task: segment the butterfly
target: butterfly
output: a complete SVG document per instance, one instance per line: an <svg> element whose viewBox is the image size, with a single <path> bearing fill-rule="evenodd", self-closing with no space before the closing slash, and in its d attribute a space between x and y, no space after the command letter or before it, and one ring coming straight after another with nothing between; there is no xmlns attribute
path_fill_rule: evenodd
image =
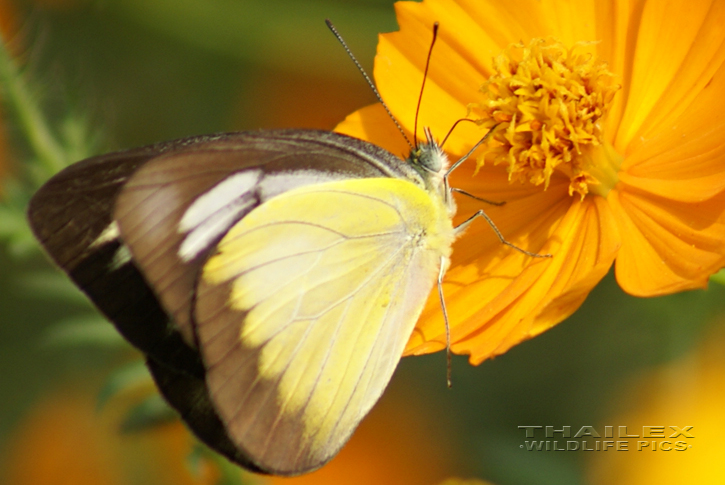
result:
<svg viewBox="0 0 725 485"><path fill-rule="evenodd" d="M447 176L483 144L494 128L450 167L445 153L427 128L424 142L411 144L411 154L404 160L371 143L334 132L310 130L272 130L199 136L93 157L69 166L49 180L32 198L27 212L31 228L47 252L134 347L140 350L161 393L201 441L234 462L254 472L293 476L317 469L335 456L382 394L390 380L430 292L447 271L454 241L478 215L487 220L502 242L532 257L551 257L526 251L507 242L482 210L455 228L452 221L456 208ZM328 20L328 25L349 53L347 46ZM363 72L381 103L380 94Z"/></svg>
<svg viewBox="0 0 725 485"><path fill-rule="evenodd" d="M205 444L252 471L283 475L301 474L322 466L338 452L387 387L432 287L445 271L457 233L451 222L456 209L446 179L447 158L429 133L406 161L368 142L332 132L309 130L275 130L193 137L95 157L70 165L47 182L32 198L27 211L32 230L48 253L130 343L141 351L163 396Z"/></svg>

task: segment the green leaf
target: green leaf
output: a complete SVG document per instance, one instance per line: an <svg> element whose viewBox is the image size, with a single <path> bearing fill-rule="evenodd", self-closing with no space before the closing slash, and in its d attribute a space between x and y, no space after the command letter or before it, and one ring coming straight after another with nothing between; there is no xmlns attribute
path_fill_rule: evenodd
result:
<svg viewBox="0 0 725 485"><path fill-rule="evenodd" d="M20 286L27 292L32 294L39 299L49 299L66 301L76 303L91 308L91 306L87 298L69 279L66 275L58 271L41 271L22 275L19 279Z"/></svg>
<svg viewBox="0 0 725 485"><path fill-rule="evenodd" d="M127 349L129 346L113 325L97 314L72 317L62 320L47 330L42 341L43 345L54 347L72 347L83 346L104 347L114 349Z"/></svg>
<svg viewBox="0 0 725 485"><path fill-rule="evenodd" d="M69 162L62 146L48 124L41 107L40 96L30 86L18 68L6 49L6 45L3 41L0 46L0 87L4 103L13 115L28 143L37 158L37 164L43 168L44 178L47 178L65 167Z"/></svg>
<svg viewBox="0 0 725 485"><path fill-rule="evenodd" d="M12 207L0 206L0 239L4 239L12 237L16 233L27 230L27 224L24 213L23 213Z"/></svg>
<svg viewBox="0 0 725 485"><path fill-rule="evenodd" d="M710 277L710 281L723 285L725 285L725 269L721 269L720 271L714 274Z"/></svg>

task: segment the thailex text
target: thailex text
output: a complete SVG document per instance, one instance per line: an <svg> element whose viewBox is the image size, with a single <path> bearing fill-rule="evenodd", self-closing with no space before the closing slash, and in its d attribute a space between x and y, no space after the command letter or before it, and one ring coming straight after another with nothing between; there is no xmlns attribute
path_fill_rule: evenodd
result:
<svg viewBox="0 0 725 485"><path fill-rule="evenodd" d="M603 431L592 426L583 426L573 433L571 426L560 426L529 425L517 427L524 432L524 442L519 448L529 451L685 451L691 448L694 437L693 426L685 426L661 425L632 428L625 426L604 426Z"/></svg>

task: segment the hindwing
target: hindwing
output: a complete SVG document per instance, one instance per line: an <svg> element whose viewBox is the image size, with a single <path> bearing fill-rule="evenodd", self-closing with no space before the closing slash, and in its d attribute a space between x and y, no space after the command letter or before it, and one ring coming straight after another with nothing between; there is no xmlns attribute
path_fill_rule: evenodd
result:
<svg viewBox="0 0 725 485"><path fill-rule="evenodd" d="M197 289L195 314L200 350L206 367L209 392L233 442L255 459L260 467L281 475L313 470L328 461L338 451L386 388L433 284L445 249L435 244L431 235L453 230L426 192L406 180L377 178L340 181L294 189L258 207L228 231L206 263Z"/></svg>

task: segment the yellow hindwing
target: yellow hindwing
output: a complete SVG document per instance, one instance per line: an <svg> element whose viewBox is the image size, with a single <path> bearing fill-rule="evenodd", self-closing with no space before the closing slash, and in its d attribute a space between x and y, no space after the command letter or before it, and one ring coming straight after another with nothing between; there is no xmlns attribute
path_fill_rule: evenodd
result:
<svg viewBox="0 0 725 485"><path fill-rule="evenodd" d="M389 178L342 180L294 189L263 203L231 228L204 267L196 311L200 344L208 370L207 383L234 442L277 471L292 457L296 466L319 466L337 452L386 387L437 276L440 261L449 257L454 232L444 203L408 180ZM212 308L213 296L224 293L224 308Z"/></svg>

